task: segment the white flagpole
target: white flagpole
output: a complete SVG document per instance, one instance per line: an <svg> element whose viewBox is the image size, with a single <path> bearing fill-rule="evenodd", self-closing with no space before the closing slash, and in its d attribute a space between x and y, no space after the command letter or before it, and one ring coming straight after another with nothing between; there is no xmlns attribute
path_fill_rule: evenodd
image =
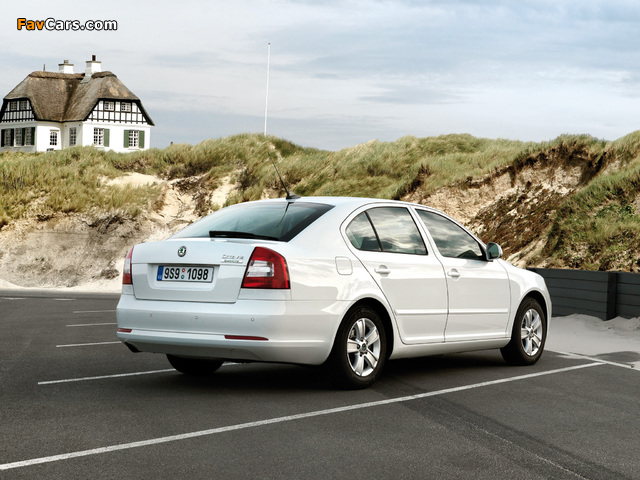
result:
<svg viewBox="0 0 640 480"><path fill-rule="evenodd" d="M267 67L266 90L265 111L264 132L264 136L268 135L267 134L267 121L268 105L269 83L269 78L270 56L270 43L268 43L268 48Z"/></svg>

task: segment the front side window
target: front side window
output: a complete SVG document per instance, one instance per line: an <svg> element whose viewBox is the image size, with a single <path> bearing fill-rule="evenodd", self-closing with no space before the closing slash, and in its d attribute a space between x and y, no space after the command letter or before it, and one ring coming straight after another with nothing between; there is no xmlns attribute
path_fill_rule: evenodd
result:
<svg viewBox="0 0 640 480"><path fill-rule="evenodd" d="M17 111L18 109L18 101L10 101L9 106L9 110L12 111Z"/></svg>
<svg viewBox="0 0 640 480"><path fill-rule="evenodd" d="M485 259L483 251L479 244L469 233L453 222L439 214L422 210L418 210L418 214L431 235L441 255L445 257L481 260Z"/></svg>
<svg viewBox="0 0 640 480"><path fill-rule="evenodd" d="M51 130L50 133L50 146L57 146L58 144L58 131L56 130Z"/></svg>
<svg viewBox="0 0 640 480"><path fill-rule="evenodd" d="M292 239L334 206L307 202L269 202L267 203L251 203L239 204L222 209L185 228L171 238L233 238L266 239L286 242Z"/></svg>
<svg viewBox="0 0 640 480"><path fill-rule="evenodd" d="M25 138L24 145L29 146L33 145L33 128L26 128L25 131Z"/></svg>
<svg viewBox="0 0 640 480"><path fill-rule="evenodd" d="M111 101L104 101L104 110L107 111L114 111L115 107L115 102Z"/></svg>
<svg viewBox="0 0 640 480"><path fill-rule="evenodd" d="M28 102L27 100L24 100L20 101L20 110L28 110Z"/></svg>
<svg viewBox="0 0 640 480"><path fill-rule="evenodd" d="M95 146L104 146L104 128L94 128L94 140L93 142Z"/></svg>
<svg viewBox="0 0 640 480"><path fill-rule="evenodd" d="M120 110L123 112L131 112L131 103L127 102L121 102L120 105Z"/></svg>
<svg viewBox="0 0 640 480"><path fill-rule="evenodd" d="M23 140L23 134L22 136L23 130L20 128L16 129L15 130L15 144L16 146L20 146L24 145Z"/></svg>

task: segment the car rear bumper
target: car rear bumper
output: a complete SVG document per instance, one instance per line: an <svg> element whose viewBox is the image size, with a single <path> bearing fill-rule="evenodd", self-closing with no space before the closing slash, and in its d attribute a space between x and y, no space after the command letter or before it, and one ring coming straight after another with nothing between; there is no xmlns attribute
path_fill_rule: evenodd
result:
<svg viewBox="0 0 640 480"><path fill-rule="evenodd" d="M196 357L319 365L328 358L341 319L347 306L342 302L259 300L239 300L233 304L140 300L129 294L122 294L117 308L118 338L134 351L160 353Z"/></svg>

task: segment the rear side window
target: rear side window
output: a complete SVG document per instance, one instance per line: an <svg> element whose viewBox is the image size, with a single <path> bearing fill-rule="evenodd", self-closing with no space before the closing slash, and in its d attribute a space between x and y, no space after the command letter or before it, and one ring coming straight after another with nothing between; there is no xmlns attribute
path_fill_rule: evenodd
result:
<svg viewBox="0 0 640 480"><path fill-rule="evenodd" d="M352 221L346 229L346 233L353 246L359 250L368 251L381 251L381 248L378 239L366 213L361 213Z"/></svg>
<svg viewBox="0 0 640 480"><path fill-rule="evenodd" d="M410 214L405 207L376 207L368 210L357 216L349 225L346 230L347 236L355 248L366 251L381 251L395 253L416 254L425 255L427 251L422 238Z"/></svg>
<svg viewBox="0 0 640 480"><path fill-rule="evenodd" d="M441 255L445 257L481 260L485 259L482 249L478 243L469 233L453 222L442 216L435 213L422 210L418 210L418 214L433 238Z"/></svg>
<svg viewBox="0 0 640 480"><path fill-rule="evenodd" d="M308 202L282 202L254 203L239 204L222 209L198 221L175 234L172 238L204 238L212 236L228 238L256 238L269 239L288 242L334 206Z"/></svg>

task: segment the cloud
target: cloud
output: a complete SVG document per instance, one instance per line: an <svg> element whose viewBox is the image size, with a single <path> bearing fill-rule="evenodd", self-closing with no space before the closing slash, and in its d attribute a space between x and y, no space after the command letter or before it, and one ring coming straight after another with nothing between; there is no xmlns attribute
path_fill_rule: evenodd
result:
<svg viewBox="0 0 640 480"><path fill-rule="evenodd" d="M436 104L459 103L464 102L466 98L461 92L457 93L441 85L434 87L427 85L421 85L385 84L379 86L382 91L378 94L359 97L363 101L387 104L404 105L431 105Z"/></svg>
<svg viewBox="0 0 640 480"><path fill-rule="evenodd" d="M45 64L53 71L63 59L70 59L81 72L90 54L97 54L105 69L113 71L144 103L157 125L152 136L156 145L177 141L196 142L211 136L262 130L265 104L267 43L271 42L271 67L269 109L272 132L295 142L326 148L346 146L373 138L394 139L410 133L423 136L464 131L482 136L508 136L525 140L593 127L595 136L622 136L637 127L635 99L640 91L640 40L637 34L640 12L634 0L524 0L516 2L504 0L380 0L314 1L308 0L168 1L113 1L97 5L73 0L52 8L50 2L36 0L26 3L9 2L3 9L0 43L21 48L5 48L0 57L3 67L0 86L5 95L28 74ZM118 32L18 32L14 24L17 18L117 19Z"/></svg>

